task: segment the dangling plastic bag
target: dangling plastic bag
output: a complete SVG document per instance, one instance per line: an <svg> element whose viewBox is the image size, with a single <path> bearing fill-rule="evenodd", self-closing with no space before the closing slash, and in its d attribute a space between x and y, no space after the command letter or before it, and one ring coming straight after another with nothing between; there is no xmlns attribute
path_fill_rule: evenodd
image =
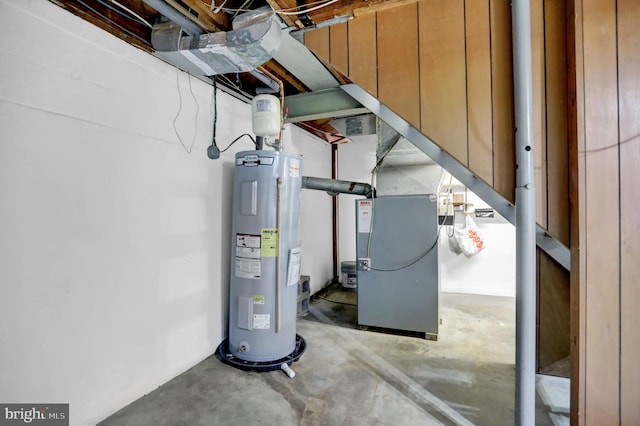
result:
<svg viewBox="0 0 640 426"><path fill-rule="evenodd" d="M448 237L449 247L450 251L457 255L459 255L462 253L462 249L461 249L455 236L455 229L453 234L449 236Z"/></svg>
<svg viewBox="0 0 640 426"><path fill-rule="evenodd" d="M473 220L469 215L465 215L465 227L463 228L454 230L454 235L463 254L469 258L475 255L486 247L486 243L479 232L477 226Z"/></svg>

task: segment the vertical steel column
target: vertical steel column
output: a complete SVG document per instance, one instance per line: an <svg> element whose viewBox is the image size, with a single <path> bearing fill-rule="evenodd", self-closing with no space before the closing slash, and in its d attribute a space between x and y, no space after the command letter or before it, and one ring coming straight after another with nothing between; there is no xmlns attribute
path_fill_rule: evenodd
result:
<svg viewBox="0 0 640 426"><path fill-rule="evenodd" d="M335 195L332 199L332 238L333 248L332 252L333 262L333 282L338 282L339 260L339 242L338 244L339 236L339 197ZM337 181L338 175L338 144L331 144L331 166L332 164L331 178Z"/></svg>
<svg viewBox="0 0 640 426"><path fill-rule="evenodd" d="M535 425L535 401L536 289L536 233L533 138L532 57L531 37L530 0L512 0L512 23L516 136L516 213L516 390L515 425Z"/></svg>

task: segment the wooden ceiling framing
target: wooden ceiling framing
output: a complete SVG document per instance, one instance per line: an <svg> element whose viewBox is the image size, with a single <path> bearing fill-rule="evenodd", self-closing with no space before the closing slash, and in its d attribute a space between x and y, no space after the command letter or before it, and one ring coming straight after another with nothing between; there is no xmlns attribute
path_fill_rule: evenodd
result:
<svg viewBox="0 0 640 426"><path fill-rule="evenodd" d="M159 13L141 0L49 0L134 46L150 53L154 51L151 41L151 27L161 19ZM231 23L234 10L242 7L253 9L269 4L276 12L287 12L314 8L319 4L312 0L227 0L163 0L168 4L189 19L205 32L228 31L232 29ZM281 13L279 15L287 26L298 28L308 28L339 17L348 18L374 12L395 5L418 1L416 0L340 0L309 12L292 15ZM283 82L286 96L310 91L305 85L284 67L273 59L263 65L266 69ZM330 143L341 143L348 140L337 132L329 123L330 119L303 122L297 125ZM242 73L217 77L219 81L239 89L251 96L263 84L248 73ZM321 61L341 84L350 82L343 74L325 61ZM212 1L215 7L224 6L217 14L212 11Z"/></svg>

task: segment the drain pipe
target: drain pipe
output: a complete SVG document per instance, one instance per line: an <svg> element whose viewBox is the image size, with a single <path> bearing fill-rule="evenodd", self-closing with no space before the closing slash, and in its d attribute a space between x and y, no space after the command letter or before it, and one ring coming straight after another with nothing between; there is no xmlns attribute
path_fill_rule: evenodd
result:
<svg viewBox="0 0 640 426"><path fill-rule="evenodd" d="M364 183L322 178L302 176L302 188L307 189L326 191L331 195L336 195L339 193L343 193L357 195L362 195L368 198L373 197L373 190L370 184Z"/></svg>
<svg viewBox="0 0 640 426"><path fill-rule="evenodd" d="M532 58L531 33L530 0L512 0L512 24L516 134L515 148L516 156L516 201L515 205L516 223L516 355L515 424L522 426L533 426L535 421L536 304L536 229L533 142Z"/></svg>
<svg viewBox="0 0 640 426"><path fill-rule="evenodd" d="M191 21L163 0L142 0L148 5L153 8L166 18L178 25L186 32L190 35L195 36L205 33L204 31Z"/></svg>

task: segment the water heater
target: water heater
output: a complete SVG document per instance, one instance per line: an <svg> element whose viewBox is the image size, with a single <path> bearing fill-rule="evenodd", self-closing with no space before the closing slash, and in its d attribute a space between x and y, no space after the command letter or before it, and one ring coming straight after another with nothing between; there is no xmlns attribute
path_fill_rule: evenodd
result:
<svg viewBox="0 0 640 426"><path fill-rule="evenodd" d="M267 363L289 357L296 349L297 290L300 270L299 212L300 206L299 197L301 189L301 159L299 155L277 151L259 151L238 152L235 157L235 161L230 283L230 305L228 351L234 357L247 362Z"/></svg>

